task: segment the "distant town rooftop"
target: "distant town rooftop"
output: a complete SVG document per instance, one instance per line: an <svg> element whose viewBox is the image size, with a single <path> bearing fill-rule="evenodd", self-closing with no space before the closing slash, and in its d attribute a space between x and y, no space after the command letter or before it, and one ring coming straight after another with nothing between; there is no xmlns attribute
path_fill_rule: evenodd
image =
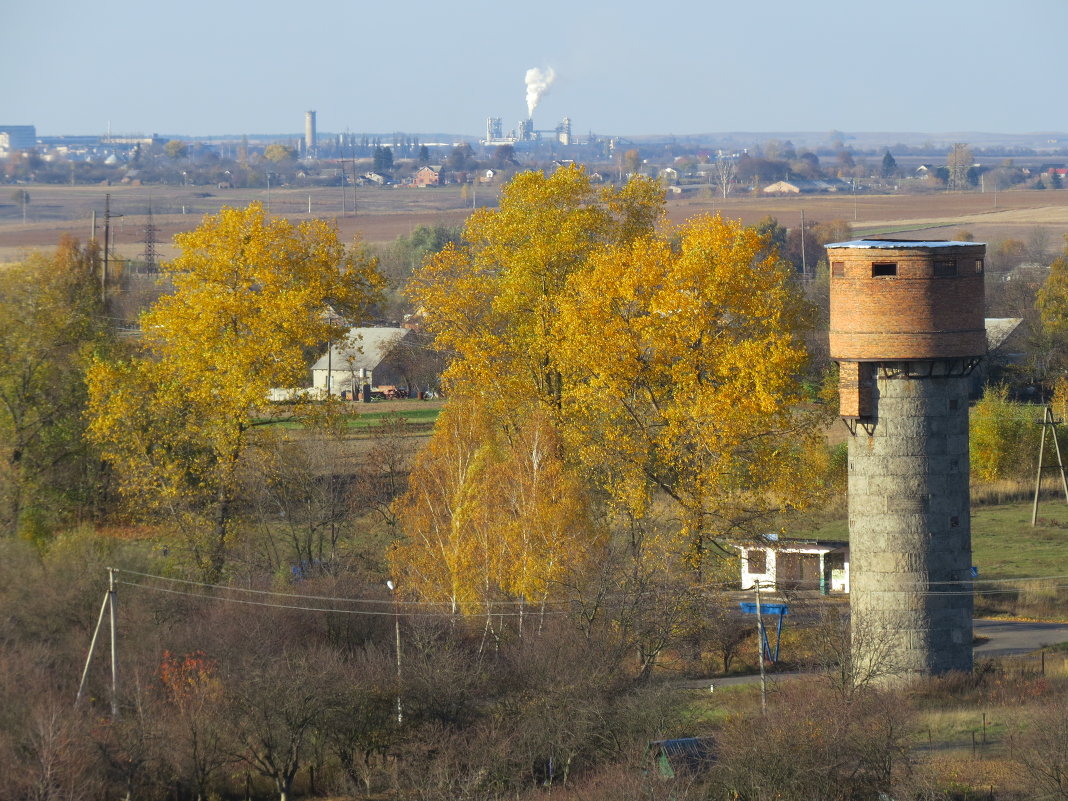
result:
<svg viewBox="0 0 1068 801"><path fill-rule="evenodd" d="M872 239L861 239L828 244L826 248L852 248L885 249L928 248L944 248L981 245L985 243L969 241L935 240Z"/></svg>

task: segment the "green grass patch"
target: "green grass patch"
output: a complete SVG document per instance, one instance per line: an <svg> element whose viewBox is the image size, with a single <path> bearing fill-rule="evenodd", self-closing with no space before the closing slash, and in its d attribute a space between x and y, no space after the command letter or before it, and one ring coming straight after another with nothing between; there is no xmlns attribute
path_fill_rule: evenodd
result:
<svg viewBox="0 0 1068 801"><path fill-rule="evenodd" d="M720 725L730 716L752 707L759 701L759 686L754 684L717 685L713 693L703 689L679 690L682 707L682 716L690 725Z"/></svg>
<svg viewBox="0 0 1068 801"><path fill-rule="evenodd" d="M1009 578L1065 575L1068 571L1064 555L1068 552L1068 503L1050 497L1041 503L1037 526L1031 527L1032 505L1028 502L973 507L971 519L973 562L980 570L980 578ZM812 516L807 520L803 519L787 532L786 538L849 540L848 522L845 518L830 519Z"/></svg>
<svg viewBox="0 0 1068 801"><path fill-rule="evenodd" d="M801 529L788 531L784 538L832 540L849 541L848 520L843 518L841 519L831 519L822 521L813 526L805 527Z"/></svg>
<svg viewBox="0 0 1068 801"><path fill-rule="evenodd" d="M367 427L377 425L386 420L401 417L411 423L435 423L441 409L433 408L419 408L417 409L396 411L392 412L366 412L355 415L347 421L347 425L354 428Z"/></svg>
<svg viewBox="0 0 1068 801"><path fill-rule="evenodd" d="M371 428L391 419L402 418L420 430L432 428L440 412L440 408L429 408L423 407L393 411L357 411L346 416L345 426L358 432ZM305 428L304 424L297 420L279 420L264 425L290 430L301 430Z"/></svg>
<svg viewBox="0 0 1068 801"><path fill-rule="evenodd" d="M1068 504L1050 499L1040 505L1038 525L1031 527L1032 506L1028 503L1021 503L975 508L972 515L972 537L973 563L979 567L981 578L1007 578L1064 575L1068 570L1064 556L1068 548Z"/></svg>

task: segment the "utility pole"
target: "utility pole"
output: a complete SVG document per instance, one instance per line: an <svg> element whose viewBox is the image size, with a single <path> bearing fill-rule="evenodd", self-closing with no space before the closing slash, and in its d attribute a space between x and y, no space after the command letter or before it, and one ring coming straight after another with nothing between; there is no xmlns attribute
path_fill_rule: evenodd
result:
<svg viewBox="0 0 1068 801"><path fill-rule="evenodd" d="M1064 491L1066 503L1068 503L1068 481L1056 431L1056 427L1062 422L1054 417L1052 406L1048 404L1044 410L1043 420L1039 423L1042 427L1037 467L1031 524L1033 528L1037 525L1039 501L1043 471L1047 469L1055 469L1044 465L1044 449L1047 433L1050 433L1056 452L1057 464L1056 468L1060 474L1062 487Z"/></svg>
<svg viewBox="0 0 1068 801"><path fill-rule="evenodd" d="M767 696L766 677L764 659L765 637L761 611L760 580L754 582L754 588L756 592L756 606L758 645L758 658L760 677L761 705L762 714L766 714L767 708Z"/></svg>
<svg viewBox="0 0 1068 801"><path fill-rule="evenodd" d="M388 580L386 584L392 595L394 611L396 660L397 682L396 713L396 720L398 726L402 725L403 717L401 692L402 676L401 645L401 641L399 621L399 609L396 594L396 586L392 580Z"/></svg>
<svg viewBox="0 0 1068 801"><path fill-rule="evenodd" d="M101 294L102 306L106 307L106 299L109 262L110 238L110 194L105 194L105 215L104 232L103 263L101 278Z"/></svg>
<svg viewBox="0 0 1068 801"><path fill-rule="evenodd" d="M88 673L97 640L103 621L105 612L109 606L110 600L110 592L105 594L100 610L97 623L93 633L75 701L75 705L79 702L83 694Z"/></svg>
<svg viewBox="0 0 1068 801"><path fill-rule="evenodd" d="M117 669L116 618L116 594L114 578L114 568L108 567L109 579L109 588L108 592L110 625L111 675L111 708L112 720L118 720Z"/></svg>
<svg viewBox="0 0 1068 801"><path fill-rule="evenodd" d="M108 588L103 600L95 629L92 636L86 660L81 677L74 705L81 701L99 633L103 623L105 611L109 612L111 672L111 717L113 721L118 719L119 711L118 703L116 617L116 608L117 596L114 575L114 568L108 567Z"/></svg>
<svg viewBox="0 0 1068 801"><path fill-rule="evenodd" d="M802 261L802 272L803 278L808 278L807 268L807 264L805 242L805 214L803 208L801 211L801 221L800 238Z"/></svg>

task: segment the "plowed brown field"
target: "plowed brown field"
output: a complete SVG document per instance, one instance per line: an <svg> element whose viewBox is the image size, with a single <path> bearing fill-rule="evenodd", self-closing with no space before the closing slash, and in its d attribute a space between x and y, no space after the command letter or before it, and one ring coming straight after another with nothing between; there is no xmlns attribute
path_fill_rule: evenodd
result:
<svg viewBox="0 0 1068 801"><path fill-rule="evenodd" d="M719 213L751 223L771 214L787 227L799 225L802 209L809 221L848 220L860 235L887 233L913 237L952 238L965 229L981 242L1013 237L1026 240L1039 228L1055 248L1068 230L1068 190L998 192L996 197L991 193L945 193L921 195L824 195L765 197L733 195L726 200L689 194L668 197L668 218L676 223L700 213ZM157 252L164 258L173 257L172 235L196 227L202 216L226 205L242 206L254 200L266 203L266 191L193 187L95 187L31 186L25 224L17 204L0 202L0 262L17 260L27 249L52 247L65 232L84 241L90 235L92 211L97 211L97 236L102 236L105 193L110 193L113 214L112 240L118 253L133 257L144 251L145 210L151 202L158 234ZM422 225L460 225L470 212L470 202L462 199L458 186L423 189L358 189L354 215L350 193L343 213L338 188L274 189L271 194L271 211L294 218L307 218L309 197L313 215L336 219L345 240L360 233L367 242L385 243ZM495 203L499 187L479 187L475 201L480 205Z"/></svg>

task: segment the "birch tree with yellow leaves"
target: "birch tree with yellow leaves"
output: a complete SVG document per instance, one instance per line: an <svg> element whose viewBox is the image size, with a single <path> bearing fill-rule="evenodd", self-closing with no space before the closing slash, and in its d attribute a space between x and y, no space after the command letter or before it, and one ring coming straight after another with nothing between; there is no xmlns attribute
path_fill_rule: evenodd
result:
<svg viewBox="0 0 1068 801"><path fill-rule="evenodd" d="M407 534L405 539L393 545L390 555L400 588L407 594L447 606L452 612L473 611L482 607L488 599L495 556L484 527L485 494L488 489L485 440L488 434L480 409L456 398L440 414L431 440L417 458L408 490L398 501L398 513Z"/></svg>
<svg viewBox="0 0 1068 801"><path fill-rule="evenodd" d="M397 504L407 537L392 546L389 556L405 593L441 604L454 613L486 613L488 619L495 604L515 601L520 631L528 605L543 605L571 569L589 556L596 543L581 483L563 462L556 432L546 416L536 410L515 429L494 427L479 400L463 396L451 399L441 414L432 439L417 460L407 492Z"/></svg>
<svg viewBox="0 0 1068 801"><path fill-rule="evenodd" d="M340 242L335 227L319 219L295 224L283 218L269 218L258 203L243 209L228 208L206 218L198 229L175 237L181 255L163 267L174 288L141 317L141 349L129 358L95 362L88 374L90 435L119 475L122 493L140 509L165 515L182 534L197 568L213 579L222 572L230 539L234 533L242 456L260 425L271 420L265 406L269 387L297 387L305 380L308 351L336 338L366 315L368 306L378 298L382 283L374 262L357 247L347 248Z"/></svg>

